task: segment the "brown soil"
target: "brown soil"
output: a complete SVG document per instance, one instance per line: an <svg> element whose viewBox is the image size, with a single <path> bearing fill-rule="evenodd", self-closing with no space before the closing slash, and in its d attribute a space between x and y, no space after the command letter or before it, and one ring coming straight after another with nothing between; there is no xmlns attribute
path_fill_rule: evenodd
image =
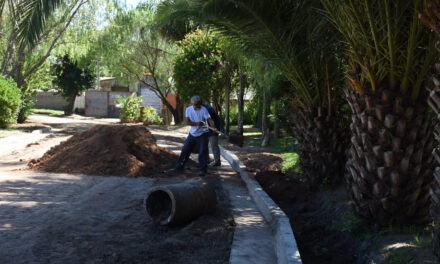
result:
<svg viewBox="0 0 440 264"><path fill-rule="evenodd" d="M73 173L91 175L105 175L134 177L141 176L150 176L168 169L174 167L177 160L178 156L172 152L156 145L156 139L145 126L135 125L97 125L86 131L77 133L69 139L54 147L44 154L44 156L38 159L31 160L28 165L32 168L40 171L64 173Z"/></svg>
<svg viewBox="0 0 440 264"><path fill-rule="evenodd" d="M283 161L280 153L273 152L267 148L259 147L249 147L245 142L244 147L240 147L228 142L225 140L221 140L221 145L227 149L234 152L240 160L246 167L248 171L256 172L263 171L277 171L281 170L281 165Z"/></svg>
<svg viewBox="0 0 440 264"><path fill-rule="evenodd" d="M353 225L350 218L352 214L350 199L347 194L346 187L344 183L325 190L321 188L316 192L309 191L304 183L279 171L282 160L280 155L272 152L265 148L258 148L247 146L241 148L225 143L227 149L232 150L246 166L248 171L253 171L255 177L263 188L288 216L296 239L303 263L308 264L330 264L351 263L355 264L386 263L435 263L430 245L418 248L409 246L391 250L387 249L393 245L407 245L414 241L415 235L423 241L430 239L430 233L425 231L416 234L405 231L397 235L398 231L388 232L368 225L358 218L359 223L357 228L351 231L343 231ZM409 249L414 256L407 259L401 257L404 251ZM387 258L392 254L397 255L397 259L391 260ZM367 234L373 235L369 240L362 237Z"/></svg>
<svg viewBox="0 0 440 264"><path fill-rule="evenodd" d="M342 263L355 263L358 259L360 241L353 236L341 232L332 228L332 221L337 218L340 213L342 204L336 204L335 200L331 200L325 195L317 195L307 190L305 184L280 172L268 171L257 173L255 176L264 189L289 217L298 245L303 262L307 264ZM341 190L343 196L346 190Z"/></svg>

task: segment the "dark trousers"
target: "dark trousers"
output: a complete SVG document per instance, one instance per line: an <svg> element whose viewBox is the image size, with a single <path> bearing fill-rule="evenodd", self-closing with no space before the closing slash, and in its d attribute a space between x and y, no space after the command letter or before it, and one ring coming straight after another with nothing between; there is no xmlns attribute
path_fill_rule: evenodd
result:
<svg viewBox="0 0 440 264"><path fill-rule="evenodd" d="M195 144L197 144L198 148L198 156L200 171L205 172L207 171L208 157L209 152L208 149L208 141L209 143L208 133L205 133L200 136L194 137L190 133L184 143L179 159L176 166L176 169L180 170L184 169L185 164L188 159Z"/></svg>

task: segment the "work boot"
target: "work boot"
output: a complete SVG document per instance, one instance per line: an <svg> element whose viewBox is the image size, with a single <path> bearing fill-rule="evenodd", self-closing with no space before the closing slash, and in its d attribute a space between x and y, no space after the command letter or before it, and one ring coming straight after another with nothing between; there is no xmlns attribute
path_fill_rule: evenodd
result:
<svg viewBox="0 0 440 264"><path fill-rule="evenodd" d="M216 162L211 166L216 167L220 167L221 166L221 162L219 161L217 162Z"/></svg>
<svg viewBox="0 0 440 264"><path fill-rule="evenodd" d="M204 177L206 174L206 172L204 171L200 171L198 175L200 177Z"/></svg>

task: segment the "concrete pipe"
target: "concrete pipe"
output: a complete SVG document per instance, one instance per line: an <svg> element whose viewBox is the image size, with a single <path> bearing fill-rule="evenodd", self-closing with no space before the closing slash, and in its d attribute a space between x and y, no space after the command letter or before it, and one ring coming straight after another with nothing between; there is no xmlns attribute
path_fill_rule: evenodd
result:
<svg viewBox="0 0 440 264"><path fill-rule="evenodd" d="M144 200L144 207L147 215L151 217L155 223L160 223L161 225L176 224L181 224L193 220L201 215L215 210L217 201L215 189L211 185L199 178L195 178L182 183L155 187L149 190Z"/></svg>

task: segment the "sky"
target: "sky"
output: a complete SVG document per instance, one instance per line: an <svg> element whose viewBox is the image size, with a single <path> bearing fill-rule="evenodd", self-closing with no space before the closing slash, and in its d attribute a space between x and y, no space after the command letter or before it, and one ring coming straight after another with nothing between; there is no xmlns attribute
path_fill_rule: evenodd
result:
<svg viewBox="0 0 440 264"><path fill-rule="evenodd" d="M127 8L130 9L134 8L136 7L138 3L143 2L157 3L161 1L155 0L147 0L149 1L145 0L121 0L122 2L125 1L127 5Z"/></svg>
<svg viewBox="0 0 440 264"><path fill-rule="evenodd" d="M135 8L138 3L142 1L143 0L125 0L128 8L131 9L131 8Z"/></svg>

